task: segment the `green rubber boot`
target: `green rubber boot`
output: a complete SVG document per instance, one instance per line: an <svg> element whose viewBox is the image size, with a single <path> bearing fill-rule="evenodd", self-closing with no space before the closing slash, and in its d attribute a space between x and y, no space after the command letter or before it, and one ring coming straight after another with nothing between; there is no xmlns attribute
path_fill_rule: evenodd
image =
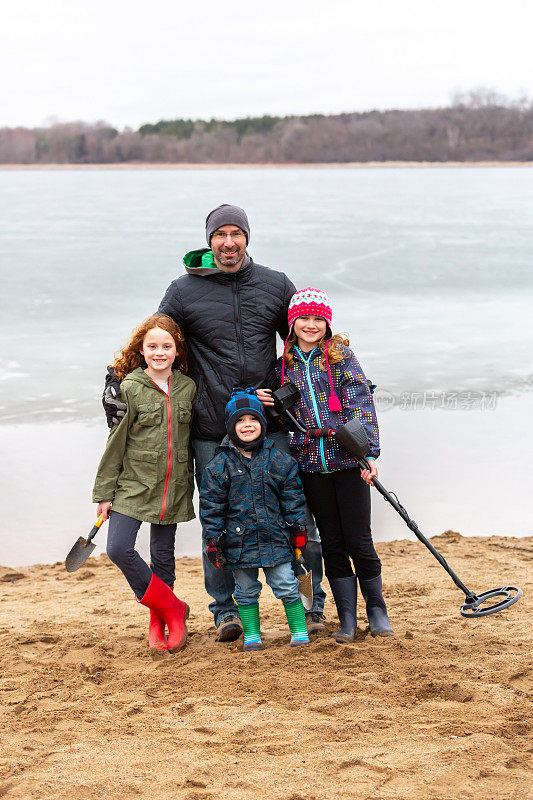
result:
<svg viewBox="0 0 533 800"><path fill-rule="evenodd" d="M244 651L261 650L262 648L260 629L259 606L259 602L248 605L238 605L239 612L244 632Z"/></svg>
<svg viewBox="0 0 533 800"><path fill-rule="evenodd" d="M291 639L290 646L295 647L309 644L309 638L306 625L304 608L300 599L296 601L287 603L284 602L284 607L291 634Z"/></svg>

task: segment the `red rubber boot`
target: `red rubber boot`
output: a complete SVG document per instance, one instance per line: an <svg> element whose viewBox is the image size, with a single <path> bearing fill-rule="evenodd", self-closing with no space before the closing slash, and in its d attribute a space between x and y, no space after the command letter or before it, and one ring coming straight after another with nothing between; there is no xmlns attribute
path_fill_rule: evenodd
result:
<svg viewBox="0 0 533 800"><path fill-rule="evenodd" d="M150 583L143 597L139 602L154 611L161 617L168 627L167 649L171 652L177 651L185 646L187 638L187 630L185 622L189 614L189 608L186 603L178 599L172 590L153 573Z"/></svg>
<svg viewBox="0 0 533 800"><path fill-rule="evenodd" d="M149 646L150 648L154 648L160 651L164 651L168 650L167 640L165 633L165 622L158 612L151 608L150 609L150 617L148 638Z"/></svg>

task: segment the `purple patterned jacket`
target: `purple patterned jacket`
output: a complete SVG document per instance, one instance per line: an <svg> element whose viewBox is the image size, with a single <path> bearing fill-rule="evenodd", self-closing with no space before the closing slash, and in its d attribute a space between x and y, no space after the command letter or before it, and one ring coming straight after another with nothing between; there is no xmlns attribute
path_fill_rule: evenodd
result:
<svg viewBox="0 0 533 800"><path fill-rule="evenodd" d="M285 380L291 380L301 392L300 400L293 407L294 416L306 429L327 428L336 429L357 416L364 426L370 445L369 457L379 457L379 433L375 409L366 378L353 352L347 347L343 347L345 359L331 366L333 384L342 406L342 412L331 412L328 405L330 390L328 372L320 369L321 350L317 347L307 354L294 347L294 363L290 369L285 368ZM357 463L338 443L332 435L318 438L296 431L289 447L303 472L326 472L357 467ZM281 359L276 363L276 372L279 384L281 384Z"/></svg>

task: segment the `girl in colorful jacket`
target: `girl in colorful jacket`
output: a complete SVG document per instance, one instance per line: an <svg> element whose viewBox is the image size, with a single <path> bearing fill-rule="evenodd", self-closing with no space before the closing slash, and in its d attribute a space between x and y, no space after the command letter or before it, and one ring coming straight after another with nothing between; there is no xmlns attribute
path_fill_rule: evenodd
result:
<svg viewBox="0 0 533 800"><path fill-rule="evenodd" d="M187 632L185 622L189 612L188 605L174 595L175 569L174 547L176 523L195 518L192 504L193 472L189 439L192 408L196 393L195 383L186 376L185 343L178 325L167 315L155 314L147 319L134 331L130 340L112 365L121 382L121 392L127 404L125 416L111 431L98 469L93 491L93 502L98 503L97 514L109 519L107 554L122 571L139 602L150 609L149 646L161 650L177 651L186 644ZM135 549L136 536L142 521L151 523L150 544L151 566L147 565Z"/></svg>
<svg viewBox="0 0 533 800"><path fill-rule="evenodd" d="M382 593L381 564L372 541L370 522L370 485L377 472L375 460L379 455L379 436L376 415L368 383L347 339L331 331L332 311L329 299L322 290L308 288L295 293L290 302L288 311L289 333L282 356L277 363L278 378L281 385L290 379L300 390L300 398L293 408L294 416L307 432L295 431L290 448L301 469L305 495L320 532L326 574L330 584L342 627L333 637L339 642L352 642L356 631L357 577L364 597L371 634L384 636L393 635ZM357 416L364 426L370 445L369 463L372 469L360 471L356 461L339 445L332 432Z"/></svg>

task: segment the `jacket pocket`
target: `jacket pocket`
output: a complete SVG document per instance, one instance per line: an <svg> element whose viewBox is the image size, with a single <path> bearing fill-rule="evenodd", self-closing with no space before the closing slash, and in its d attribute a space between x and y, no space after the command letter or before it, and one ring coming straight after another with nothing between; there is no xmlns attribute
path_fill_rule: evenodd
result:
<svg viewBox="0 0 533 800"><path fill-rule="evenodd" d="M224 553L229 563L237 563L241 557L244 541L244 535L246 531L245 526L240 522L233 520L228 520L226 524L226 531L223 537L223 547Z"/></svg>
<svg viewBox="0 0 533 800"><path fill-rule="evenodd" d="M159 425L162 420L162 411L160 403L141 403L138 407L138 423L143 426L150 426Z"/></svg>
<svg viewBox="0 0 533 800"><path fill-rule="evenodd" d="M192 403L189 401L178 401L178 419L179 423L187 424L191 422L192 408Z"/></svg>
<svg viewBox="0 0 533 800"><path fill-rule="evenodd" d="M140 450L128 448L124 456L124 461L123 478L133 481L147 488L152 489L155 487L157 480L157 471L158 453L150 450Z"/></svg>
<svg viewBox="0 0 533 800"><path fill-rule="evenodd" d="M175 460L177 463L176 469L173 475L174 480L179 483L186 483L189 479L189 450L186 448L179 448L174 451L175 455Z"/></svg>

